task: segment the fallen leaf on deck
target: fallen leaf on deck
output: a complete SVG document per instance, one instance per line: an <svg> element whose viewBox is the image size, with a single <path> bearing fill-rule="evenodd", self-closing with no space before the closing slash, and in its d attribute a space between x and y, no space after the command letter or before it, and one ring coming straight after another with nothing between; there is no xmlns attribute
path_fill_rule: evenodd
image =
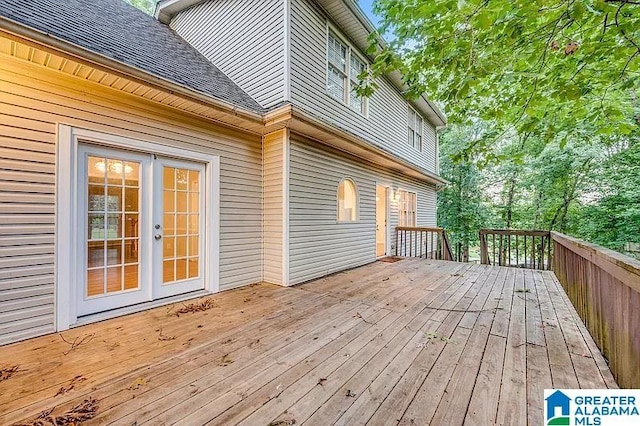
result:
<svg viewBox="0 0 640 426"><path fill-rule="evenodd" d="M147 379L143 377L138 377L133 381L132 385L127 388L129 390L136 390L145 385L148 383Z"/></svg>
<svg viewBox="0 0 640 426"><path fill-rule="evenodd" d="M296 420L295 419L291 419L289 420L279 420L273 421L268 424L268 426L288 426L296 424Z"/></svg>
<svg viewBox="0 0 640 426"><path fill-rule="evenodd" d="M222 358L222 359L219 365L222 366L227 366L233 363L234 361L230 358L228 354L225 354Z"/></svg>
<svg viewBox="0 0 640 426"><path fill-rule="evenodd" d="M176 338L176 336L168 336L163 334L163 332L162 328L161 328L156 331L159 331L158 340L163 341L168 341L175 340Z"/></svg>
<svg viewBox="0 0 640 426"><path fill-rule="evenodd" d="M317 384L322 386L327 380L326 378L321 378L319 379Z"/></svg>
<svg viewBox="0 0 640 426"><path fill-rule="evenodd" d="M72 379L68 385L60 387L60 388L54 397L55 397L66 394L75 388L75 385L87 380L86 378L81 375L78 375Z"/></svg>
<svg viewBox="0 0 640 426"><path fill-rule="evenodd" d="M192 313L206 311L213 308L219 307L215 300L210 298L202 301L203 302L198 302L185 305L172 314L167 314L170 316L178 316L181 314Z"/></svg>
<svg viewBox="0 0 640 426"><path fill-rule="evenodd" d="M52 415L55 407L44 411L37 416L34 420L23 424L23 426L49 426L53 425L58 426L75 426L92 419L96 416L98 409L98 401L91 397L79 404L73 407L69 410L58 415Z"/></svg>
<svg viewBox="0 0 640 426"><path fill-rule="evenodd" d="M7 368L0 369L0 382L10 379L13 375L19 371L19 365L15 365Z"/></svg>

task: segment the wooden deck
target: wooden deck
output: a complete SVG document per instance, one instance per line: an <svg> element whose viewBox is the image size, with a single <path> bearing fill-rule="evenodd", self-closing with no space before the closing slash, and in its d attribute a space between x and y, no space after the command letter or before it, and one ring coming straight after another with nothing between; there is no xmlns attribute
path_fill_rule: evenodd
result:
<svg viewBox="0 0 640 426"><path fill-rule="evenodd" d="M330 424L505 425L542 424L543 389L552 387L583 388L617 387L607 366L552 273L547 272L429 260L406 260L394 263L376 263L290 289L263 284L214 295L215 306L207 311L174 315L181 305L163 307L0 348L0 368L17 366L19 371L0 383L0 425L28 421L55 407L51 415L60 415L90 397L97 401L97 413L89 424L244 424L249 425L294 424L326 425Z"/></svg>

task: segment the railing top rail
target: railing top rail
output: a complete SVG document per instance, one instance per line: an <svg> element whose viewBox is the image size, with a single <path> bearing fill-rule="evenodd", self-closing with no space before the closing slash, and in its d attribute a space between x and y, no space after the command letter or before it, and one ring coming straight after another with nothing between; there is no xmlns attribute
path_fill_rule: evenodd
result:
<svg viewBox="0 0 640 426"><path fill-rule="evenodd" d="M433 232L441 232L445 229L444 228L438 227L423 227L417 226L419 227L413 227L400 226L396 227L396 230L403 231L403 230L410 231L414 231Z"/></svg>
<svg viewBox="0 0 640 426"><path fill-rule="evenodd" d="M640 293L640 261L618 252L553 231L551 234L553 240L575 253L597 265L636 291Z"/></svg>
<svg viewBox="0 0 640 426"><path fill-rule="evenodd" d="M532 230L498 229L481 229L479 231L480 235L492 234L503 235L533 236L549 236L551 231L537 230Z"/></svg>

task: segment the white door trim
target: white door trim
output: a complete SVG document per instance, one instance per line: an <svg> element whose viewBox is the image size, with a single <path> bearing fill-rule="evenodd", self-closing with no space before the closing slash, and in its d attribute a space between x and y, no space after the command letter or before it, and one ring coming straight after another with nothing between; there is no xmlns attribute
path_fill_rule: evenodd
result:
<svg viewBox="0 0 640 426"><path fill-rule="evenodd" d="M56 164L56 200L55 215L56 219L55 250L55 326L57 331L65 330L78 321L76 293L77 277L74 262L78 257L77 232L76 228L78 211L77 200L78 193L77 182L78 144L82 142L107 147L143 152L205 163L206 181L205 185L206 221L205 290L210 293L219 291L220 204L219 195L220 157L209 154L150 142L59 124L57 129Z"/></svg>

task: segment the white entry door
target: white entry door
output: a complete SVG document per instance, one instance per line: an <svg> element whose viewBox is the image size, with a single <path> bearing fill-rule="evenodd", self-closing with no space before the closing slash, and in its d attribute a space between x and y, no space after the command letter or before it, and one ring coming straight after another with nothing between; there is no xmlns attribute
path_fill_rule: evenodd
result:
<svg viewBox="0 0 640 426"><path fill-rule="evenodd" d="M205 216L205 166L200 163L157 157L153 155L84 145L78 147L78 220L82 222L78 228L79 247L83 247L77 266L78 287L77 292L77 315L81 316L111 310L204 288Z"/></svg>

